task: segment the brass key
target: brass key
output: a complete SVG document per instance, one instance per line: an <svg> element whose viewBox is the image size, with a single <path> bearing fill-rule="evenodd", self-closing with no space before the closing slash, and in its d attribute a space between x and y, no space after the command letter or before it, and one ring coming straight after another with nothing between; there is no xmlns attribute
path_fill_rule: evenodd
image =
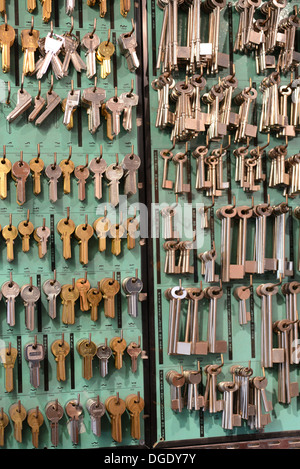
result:
<svg viewBox="0 0 300 469"><path fill-rule="evenodd" d="M71 246L71 235L74 233L75 229L75 223L70 219L69 214L69 207L67 210L67 217L63 219L60 220L57 225L57 230L60 235L63 242L63 256L66 260L71 258L72 257Z"/></svg>
<svg viewBox="0 0 300 469"><path fill-rule="evenodd" d="M86 279L88 278L81 278L76 281L76 287L79 292L80 302L80 307L81 311L86 312L84 311L89 311L90 308L87 296L87 294L90 289L90 282Z"/></svg>
<svg viewBox="0 0 300 469"><path fill-rule="evenodd" d="M66 358L70 351L70 346L63 338L53 342L51 346L51 351L54 356L57 363L57 380L60 381L65 381L66 379L66 373L65 362Z"/></svg>
<svg viewBox="0 0 300 469"><path fill-rule="evenodd" d="M27 9L29 13L32 13L36 8L37 7L36 0L27 0Z"/></svg>
<svg viewBox="0 0 300 469"><path fill-rule="evenodd" d="M6 11L6 0L0 0L0 13L3 17L5 15Z"/></svg>
<svg viewBox="0 0 300 469"><path fill-rule="evenodd" d="M65 194L70 194L71 190L71 175L74 171L75 166L72 160L71 159L71 146L70 148L69 156L67 159L63 159L59 164L60 167L62 171L63 179L64 183L63 184L63 189Z"/></svg>
<svg viewBox="0 0 300 469"><path fill-rule="evenodd" d="M9 414L11 419L14 423L14 436L17 442L22 443L22 436L23 422L26 418L27 414L27 412L25 408L21 403L19 400L18 403L11 405L9 409Z"/></svg>
<svg viewBox="0 0 300 469"><path fill-rule="evenodd" d="M44 423L44 419L42 414L40 411L38 405L35 409L31 409L28 411L27 420L28 425L31 427L32 437L32 443L35 448L38 448L39 438L39 430L43 423Z"/></svg>
<svg viewBox="0 0 300 469"><path fill-rule="evenodd" d="M139 222L136 217L131 217L127 219L127 248L130 250L135 248L136 244L136 234L139 228Z"/></svg>
<svg viewBox="0 0 300 469"><path fill-rule="evenodd" d="M33 29L33 16L32 18L32 24L31 29L27 30L22 30L21 37L22 49L24 53L23 66L23 71L24 75L32 75L35 70L35 56L34 54L38 47L39 34L38 30Z"/></svg>
<svg viewBox="0 0 300 469"><path fill-rule="evenodd" d="M44 168L44 161L40 158L39 151L37 157L30 160L29 164L33 179L33 191L34 195L39 195L41 192L41 174Z"/></svg>
<svg viewBox="0 0 300 469"><path fill-rule="evenodd" d="M84 379L89 380L93 377L92 361L97 352L97 348L96 344L89 339L82 339L84 340L80 340L77 344L77 350L79 354L83 357L83 370L82 375Z"/></svg>
<svg viewBox="0 0 300 469"><path fill-rule="evenodd" d="M130 395L126 397L125 401L126 407L128 411L130 416L131 427L131 435L133 439L141 440L140 439L141 435L140 422L140 415L144 408L145 404L144 405L144 400L139 396L141 395L130 394Z"/></svg>
<svg viewBox="0 0 300 469"><path fill-rule="evenodd" d="M123 17L127 17L128 14L130 10L131 6L131 1L129 0L120 0L120 12Z"/></svg>
<svg viewBox="0 0 300 469"><path fill-rule="evenodd" d="M77 300L79 297L79 292L75 286L75 282L74 285L63 285L61 291L60 295L62 300L63 309L62 314L62 322L65 324L74 324L75 322L75 304Z"/></svg>
<svg viewBox="0 0 300 469"><path fill-rule="evenodd" d="M43 8L42 9L42 15L43 21L44 23L48 23L50 20L52 12L52 0L40 0Z"/></svg>
<svg viewBox="0 0 300 469"><path fill-rule="evenodd" d="M115 297L118 292L119 292L120 288L120 283L114 278L105 278L100 281L100 289L102 293L104 301L104 313L106 317L113 318L115 317Z"/></svg>
<svg viewBox="0 0 300 469"><path fill-rule="evenodd" d="M12 165L12 177L16 182L16 196L18 205L23 205L26 201L26 182L28 177L30 173L30 167L28 163L23 160L23 150L20 153L20 160L16 162Z"/></svg>
<svg viewBox="0 0 300 469"><path fill-rule="evenodd" d="M121 337L117 337L113 338L110 342L110 347L113 352L113 354L115 358L115 368L119 370L120 369L122 368L123 364L123 355L125 350L127 346L127 344L125 340L122 336L122 334L121 333Z"/></svg>
<svg viewBox="0 0 300 469"><path fill-rule="evenodd" d="M34 230L34 226L31 221L30 223L29 216L29 209L28 211L26 220L20 222L18 226L18 230L20 234L22 237L22 248L23 252L28 252L30 248L30 237Z"/></svg>
<svg viewBox="0 0 300 469"><path fill-rule="evenodd" d="M99 0L100 13L99 11L99 13L101 18L104 18L107 12L107 0Z"/></svg>
<svg viewBox="0 0 300 469"><path fill-rule="evenodd" d="M112 238L111 247L111 251L113 255L117 256L121 254L122 239L125 233L125 229L123 225L119 224L115 224L110 227L110 234Z"/></svg>
<svg viewBox="0 0 300 469"><path fill-rule="evenodd" d="M0 446L3 447L5 443L4 438L5 429L7 426L9 422L9 418L7 414L3 411L3 406L0 410Z"/></svg>
<svg viewBox="0 0 300 469"><path fill-rule="evenodd" d="M126 408L126 404L125 404L124 400L120 399L118 392L116 396L112 396L106 399L105 406L109 415L111 419L112 437L116 442L122 442L122 428L121 415L125 412Z"/></svg>
<svg viewBox="0 0 300 469"><path fill-rule="evenodd" d="M9 392L13 391L14 387L13 378L13 371L16 359L17 359L18 351L16 348L11 347L11 343L10 342L8 347L2 348L0 350L0 357L5 369L5 388L7 392Z"/></svg>
<svg viewBox="0 0 300 469"><path fill-rule="evenodd" d="M110 41L110 31L109 29L109 34L108 41L105 41L101 42L97 49L96 56L96 57L99 62L101 66L100 75L102 79L106 79L109 74L110 76L111 70L111 58L115 52L115 48L114 44Z"/></svg>
<svg viewBox="0 0 300 469"><path fill-rule="evenodd" d="M111 226L111 223L109 219L105 216L106 217L101 217L96 220L93 224L94 231L95 231L98 237L99 241L99 252L104 252L106 249L106 238Z"/></svg>
<svg viewBox="0 0 300 469"><path fill-rule="evenodd" d="M15 31L13 27L7 24L7 18L5 13L5 24L1 24L0 27L0 44L2 51L2 69L3 73L8 73L10 70L10 49L12 46L15 40Z"/></svg>
<svg viewBox="0 0 300 469"><path fill-rule="evenodd" d="M12 166L11 161L6 158L6 154L5 145L4 148L3 157L0 161L0 198L4 200L7 196L7 177L10 172L11 172Z"/></svg>
<svg viewBox="0 0 300 469"><path fill-rule="evenodd" d="M14 240L16 239L18 235L18 231L16 227L12 225L12 215L10 215L10 223L4 227L2 231L2 235L6 242L7 250L7 258L8 262L12 262L14 259Z"/></svg>
<svg viewBox="0 0 300 469"><path fill-rule="evenodd" d="M100 290L100 286L99 288L92 288L88 291L87 296L87 300L88 300L91 311L91 320L95 322L98 320L98 307L102 299L102 294Z"/></svg>
<svg viewBox="0 0 300 469"><path fill-rule="evenodd" d="M84 265L88 264L88 243L89 241L92 237L94 233L94 230L92 226L87 222L87 215L86 217L86 222L87 223L78 225L75 230L75 236L77 239L79 243L80 253L79 257L80 263Z"/></svg>

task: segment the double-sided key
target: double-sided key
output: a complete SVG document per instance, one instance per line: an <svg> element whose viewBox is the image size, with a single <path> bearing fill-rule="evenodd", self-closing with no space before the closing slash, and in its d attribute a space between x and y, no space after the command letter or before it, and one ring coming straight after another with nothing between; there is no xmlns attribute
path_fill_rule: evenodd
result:
<svg viewBox="0 0 300 469"><path fill-rule="evenodd" d="M28 411L27 418L27 422L30 427L31 427L32 437L32 443L34 447L34 448L38 448L39 444L39 430L43 423L44 423L44 419L42 414L38 407L31 409Z"/></svg>
<svg viewBox="0 0 300 469"><path fill-rule="evenodd" d="M108 362L113 353L111 349L106 343L102 344L101 344L97 347L97 351L96 354L99 359L99 365L100 373L101 377L104 377L108 375Z"/></svg>
<svg viewBox="0 0 300 469"><path fill-rule="evenodd" d="M35 310L37 301L40 299L40 291L38 287L33 285L29 284L22 286L20 291L20 295L24 303L25 309L25 325L28 330L33 331L35 327Z"/></svg>
<svg viewBox="0 0 300 469"><path fill-rule="evenodd" d="M1 361L4 366L5 370L5 388L7 392L12 392L14 388L13 375L13 371L14 367L18 354L18 350L10 345L8 347L4 347L0 349L0 357Z"/></svg>
<svg viewBox="0 0 300 469"><path fill-rule="evenodd" d="M77 300L79 297L79 292L76 287L72 285L67 284L62 286L61 292L60 294L62 301L63 308L62 313L62 322L65 324L74 324L75 322L75 304Z"/></svg>
<svg viewBox="0 0 300 469"><path fill-rule="evenodd" d="M48 403L47 404L45 410L46 417L47 417L50 422L51 436L51 442L54 447L57 447L59 443L59 422L62 418L64 414L64 412L63 408L59 403L58 401L52 401Z"/></svg>
<svg viewBox="0 0 300 469"><path fill-rule="evenodd" d="M70 351L70 345L64 340L58 339L51 344L51 351L55 358L55 360L57 364L57 381L65 381L66 379L66 371L65 362L66 358Z"/></svg>
<svg viewBox="0 0 300 469"><path fill-rule="evenodd" d="M34 231L34 239L37 241L38 245L39 258L44 258L47 253L47 243L51 233L50 228L46 226L38 226Z"/></svg>
<svg viewBox="0 0 300 469"><path fill-rule="evenodd" d="M100 62L101 66L100 75L102 79L106 79L111 72L111 58L115 52L115 47L113 43L112 43L109 38L108 41L104 41L99 44L97 51L96 57L99 62Z"/></svg>
<svg viewBox="0 0 300 469"><path fill-rule="evenodd" d="M119 203L119 187L120 181L123 176L124 172L123 168L120 165L116 164L111 164L106 168L105 172L105 176L106 178L109 182L108 187L109 185L109 201L115 208Z"/></svg>
<svg viewBox="0 0 300 469"><path fill-rule="evenodd" d="M101 401L100 403L99 397L97 398L92 398L88 399L86 403L86 407L90 416L91 420L91 427L93 434L99 437L101 436L101 419L105 413L106 411L105 406Z"/></svg>
<svg viewBox="0 0 300 469"><path fill-rule="evenodd" d="M22 443L22 436L23 422L26 418L27 414L27 412L25 408L21 403L19 400L18 403L12 404L9 409L9 413L10 417L14 424L14 437L15 439L18 443Z"/></svg>
<svg viewBox="0 0 300 469"><path fill-rule="evenodd" d="M20 288L18 284L14 281L11 279L3 284L1 288L1 291L3 296L6 300L7 314L7 324L11 326L15 326L15 300L19 294L20 292Z"/></svg>
<svg viewBox="0 0 300 469"><path fill-rule="evenodd" d="M122 285L122 286L127 298L128 313L131 317L136 318L138 317L138 311L139 293L142 291L143 287L143 283L141 279L134 277L128 277L123 280Z"/></svg>
<svg viewBox="0 0 300 469"><path fill-rule="evenodd" d="M131 154L126 154L121 164L124 171L124 180L125 178L124 187L124 195L128 196L136 194L137 190L137 171L140 167L141 163L140 157L132 152Z"/></svg>
<svg viewBox="0 0 300 469"><path fill-rule="evenodd" d="M70 435L72 443L76 445L79 443L79 426L80 424L79 419L82 415L83 411L83 408L81 404L76 400L71 400L69 401L68 401L65 407L66 414L70 417L69 423L70 427Z"/></svg>
<svg viewBox="0 0 300 469"><path fill-rule="evenodd" d="M55 279L47 279L43 284L43 290L47 298L48 302L48 312L49 316L52 320L56 318L57 306L57 298L61 291L61 284Z"/></svg>
<svg viewBox="0 0 300 469"><path fill-rule="evenodd" d="M30 383L34 388L38 388L40 385L40 363L44 360L45 356L45 350L43 344L35 343L29 343L25 347L24 355L29 364L30 374Z"/></svg>
<svg viewBox="0 0 300 469"><path fill-rule="evenodd" d="M58 181L62 174L62 171L60 166L56 164L49 164L45 169L45 173L47 177L49 180L49 199L51 203L53 203L57 202L58 193L57 191L57 187Z"/></svg>
<svg viewBox="0 0 300 469"><path fill-rule="evenodd" d="M101 199L103 194L102 191L102 179L107 167L107 164L105 160L101 157L102 158L93 158L89 164L89 168L92 173L93 173L94 185L94 192L95 198L99 200Z"/></svg>
<svg viewBox="0 0 300 469"><path fill-rule="evenodd" d="M84 379L89 380L93 377L93 374L92 361L97 352L97 348L96 344L92 341L88 339L82 339L84 340L80 340L77 344L77 350L79 354L83 357L83 368L82 375Z"/></svg>
<svg viewBox="0 0 300 469"><path fill-rule="evenodd" d="M104 89L95 86L93 87L84 89L82 95L82 102L88 107L87 111L88 117L88 124L89 132L92 134L96 133L97 129L99 128L101 123L100 116L100 110L103 103L106 97L106 93Z"/></svg>

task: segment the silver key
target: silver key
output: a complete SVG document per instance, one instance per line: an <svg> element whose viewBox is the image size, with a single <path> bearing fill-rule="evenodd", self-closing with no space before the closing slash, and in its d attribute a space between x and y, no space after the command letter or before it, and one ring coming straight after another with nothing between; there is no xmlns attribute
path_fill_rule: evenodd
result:
<svg viewBox="0 0 300 469"><path fill-rule="evenodd" d="M74 90L72 89L68 94L65 106L65 110L64 114L63 123L67 127L70 123L71 118L74 111L78 106L80 102L80 97L81 91L79 90Z"/></svg>
<svg viewBox="0 0 300 469"><path fill-rule="evenodd" d="M56 299L59 294L60 294L61 290L61 285L57 280L49 279L44 282L43 286L43 290L46 296L47 296L48 304L48 313L51 319L55 319L56 317Z"/></svg>
<svg viewBox="0 0 300 469"><path fill-rule="evenodd" d="M91 33L88 33L83 36L81 43L82 47L86 50L86 61L87 69L86 76L90 79L95 76L97 71L96 66L96 51L98 47L100 44L100 39L95 33L89 34Z"/></svg>
<svg viewBox="0 0 300 469"><path fill-rule="evenodd" d="M110 347L106 344L101 344L97 347L97 351L96 354L99 359L100 363L100 373L101 377L104 377L108 375L108 363L109 359L112 355L112 351Z"/></svg>
<svg viewBox="0 0 300 469"><path fill-rule="evenodd" d="M25 359L29 362L30 374L30 383L34 388L38 388L40 384L40 364L43 359L44 361L45 354L44 345L37 343L34 343L26 345L25 350Z"/></svg>
<svg viewBox="0 0 300 469"><path fill-rule="evenodd" d="M112 135L116 136L119 135L120 131L120 119L121 115L125 108L125 104L123 100L122 99L117 97L114 97L109 99L106 103L106 108L108 111L112 116Z"/></svg>
<svg viewBox="0 0 300 469"><path fill-rule="evenodd" d="M51 33L47 33L49 34L46 36L44 48L45 50L45 56L41 65L36 75L37 79L41 79L47 71L52 60L55 54L56 56L62 48L64 44L64 40L65 41L63 37L56 34L51 35Z"/></svg>
<svg viewBox="0 0 300 469"><path fill-rule="evenodd" d="M37 126L41 125L44 121L54 110L60 103L62 99L58 96L59 95L52 90L47 92L47 105L45 110L38 118L35 123L36 127Z"/></svg>
<svg viewBox="0 0 300 469"><path fill-rule="evenodd" d="M75 7L75 0L65 0L65 10L67 15L71 16L73 14Z"/></svg>
<svg viewBox="0 0 300 469"><path fill-rule="evenodd" d="M133 153L125 155L121 165L124 171L125 182L124 185L124 194L128 196L136 194L137 188L136 175L141 163L139 156Z"/></svg>
<svg viewBox="0 0 300 469"><path fill-rule="evenodd" d="M69 425L70 423L70 436L73 443L73 444L77 445L79 442L79 419L81 416L83 412L83 408L81 404L76 400L71 400L65 405L65 410L67 414L70 418Z"/></svg>
<svg viewBox="0 0 300 469"><path fill-rule="evenodd" d="M31 122L33 122L42 110L46 102L44 98L39 94L35 97L34 104L34 108L33 110L28 117L28 121Z"/></svg>
<svg viewBox="0 0 300 469"><path fill-rule="evenodd" d="M139 293L142 291L143 287L143 282L138 278L132 277L128 277L123 280L122 285L124 291L127 297L128 311L128 313L131 317L136 318L138 317L138 309Z"/></svg>
<svg viewBox="0 0 300 469"><path fill-rule="evenodd" d="M36 303L40 297L40 291L38 287L28 284L21 287L20 294L23 300L25 308L25 325L28 330L33 331L35 327L35 311Z"/></svg>
<svg viewBox="0 0 300 469"><path fill-rule="evenodd" d="M129 132L132 130L132 109L137 106L139 101L139 97L137 94L133 93L121 93L120 98L124 101L125 107L123 115L123 120L122 124L124 129Z"/></svg>
<svg viewBox="0 0 300 469"><path fill-rule="evenodd" d="M47 243L51 233L50 230L50 228L46 226L41 226L36 228L35 232L40 241L39 240L40 246L40 254L43 258L46 255L47 251Z"/></svg>
<svg viewBox="0 0 300 469"><path fill-rule="evenodd" d="M51 434L51 442L54 447L57 447L59 443L59 422L63 416L64 415L64 411L62 406L57 402L59 401L50 401L46 406L45 413L47 417L50 422Z"/></svg>
<svg viewBox="0 0 300 469"><path fill-rule="evenodd" d="M88 113L88 126L90 133L94 134L100 126L101 122L100 117L100 109L106 97L106 91L98 87L92 87L83 90L82 97L82 102L88 106L87 115Z"/></svg>
<svg viewBox="0 0 300 469"><path fill-rule="evenodd" d="M11 326L15 326L15 300L17 296L18 296L20 292L20 288L18 284L11 280L6 282L2 285L1 290L3 296L6 300L7 308L7 324Z"/></svg>
<svg viewBox="0 0 300 469"><path fill-rule="evenodd" d="M78 45L79 47L79 42L76 36L67 34L64 37L64 46L63 50L65 54L65 57L62 65L62 69L64 76L67 76L68 74L70 62L71 61L76 71L80 73L83 70L87 69L85 62L81 58L77 51Z"/></svg>
<svg viewBox="0 0 300 469"><path fill-rule="evenodd" d="M119 182L122 177L124 173L123 168L119 165L112 164L107 167L107 168L105 172L105 176L106 178L109 182L109 201L115 208L119 203L119 186L120 182Z"/></svg>
<svg viewBox="0 0 300 469"><path fill-rule="evenodd" d="M104 174L107 167L107 165L106 161L102 158L93 158L89 164L89 168L92 173L94 173L93 180L94 178L94 192L95 196L99 201L102 197L102 182L103 174Z"/></svg>
<svg viewBox="0 0 300 469"><path fill-rule="evenodd" d="M118 41L118 42L120 49L121 54L125 56L129 70L132 72L134 72L138 69L140 64L139 61L136 50L137 46L137 43L135 34L128 33L124 33L119 36Z"/></svg>
<svg viewBox="0 0 300 469"><path fill-rule="evenodd" d="M62 171L59 165L58 165L51 164L46 167L45 172L46 175L49 179L49 199L51 203L55 203L57 200L57 185L58 181L62 174Z"/></svg>
<svg viewBox="0 0 300 469"><path fill-rule="evenodd" d="M101 419L105 413L106 411L105 404L101 403L99 399L95 398L92 398L87 400L86 405L88 411L90 415L91 421L91 427L93 434L99 437L101 436Z"/></svg>
<svg viewBox="0 0 300 469"><path fill-rule="evenodd" d="M17 104L16 106L6 118L9 123L13 122L16 118L20 116L31 106L32 102L32 98L30 94L25 90L21 87L22 88L18 90L17 99Z"/></svg>

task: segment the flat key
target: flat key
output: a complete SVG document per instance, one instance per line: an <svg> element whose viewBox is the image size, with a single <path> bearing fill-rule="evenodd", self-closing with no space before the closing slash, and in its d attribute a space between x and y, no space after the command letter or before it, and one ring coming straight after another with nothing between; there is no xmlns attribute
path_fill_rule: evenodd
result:
<svg viewBox="0 0 300 469"><path fill-rule="evenodd" d="M43 290L47 298L48 302L48 313L51 319L55 319L56 318L57 308L57 298L61 291L61 285L57 280L53 280L49 279L50 280L46 280L43 284Z"/></svg>
<svg viewBox="0 0 300 469"><path fill-rule="evenodd" d="M29 363L30 373L30 383L34 388L38 388L40 385L40 363L44 360L45 356L45 351L43 345L38 343L34 343L26 345L24 354L25 358Z"/></svg>
<svg viewBox="0 0 300 469"><path fill-rule="evenodd" d="M137 318L138 316L138 309L139 293L142 291L143 287L143 282L138 278L132 277L128 277L123 280L122 285L124 291L127 297L128 313L130 317Z"/></svg>
<svg viewBox="0 0 300 469"><path fill-rule="evenodd" d="M52 401L46 404L45 414L50 422L51 434L51 442L54 447L57 447L59 443L59 422L62 418L64 414L64 412L63 407L57 402L59 401Z"/></svg>
<svg viewBox="0 0 300 469"><path fill-rule="evenodd" d="M31 285L25 285L21 287L20 295L23 300L25 308L25 325L28 330L33 331L35 327L35 309L37 301L40 299L40 291L38 287Z"/></svg>
<svg viewBox="0 0 300 469"><path fill-rule="evenodd" d="M59 165L55 165L51 164L45 168L45 173L47 177L49 180L49 199L51 203L53 203L57 202L58 195L57 188L58 181L62 174L62 171Z"/></svg>
<svg viewBox="0 0 300 469"><path fill-rule="evenodd" d="M7 324L11 326L15 326L15 300L19 294L20 292L20 288L18 284L16 282L12 281L7 281L2 285L1 290L3 296L6 300L7 308Z"/></svg>
<svg viewBox="0 0 300 469"><path fill-rule="evenodd" d="M107 165L106 161L102 158L95 158L90 161L89 167L90 171L95 175L93 176L94 182L94 192L95 198L99 200L101 199L103 195L102 188L102 179L107 167Z"/></svg>

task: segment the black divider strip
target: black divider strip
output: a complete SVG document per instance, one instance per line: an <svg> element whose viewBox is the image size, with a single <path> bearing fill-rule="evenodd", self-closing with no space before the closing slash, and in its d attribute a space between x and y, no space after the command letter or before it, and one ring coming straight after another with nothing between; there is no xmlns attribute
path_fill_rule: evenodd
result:
<svg viewBox="0 0 300 469"><path fill-rule="evenodd" d="M41 295L37 302L36 306L37 312L37 326L38 332L42 332L42 308ZM37 274L37 286L41 293L41 275L39 274Z"/></svg>
<svg viewBox="0 0 300 469"><path fill-rule="evenodd" d="M75 355L74 338L74 334L72 333L70 333L70 365L71 383L71 389L75 389L75 358L74 353Z"/></svg>
<svg viewBox="0 0 300 469"><path fill-rule="evenodd" d="M17 336L17 348L18 352L17 361L17 369L18 373L17 378L17 382L18 392L19 394L23 392L22 381L22 338L21 336Z"/></svg>
<svg viewBox="0 0 300 469"><path fill-rule="evenodd" d="M117 312L117 316L118 328L121 329L122 329L122 296L121 289L120 287L119 291L116 296ZM120 284L121 286L121 272L116 272L116 279Z"/></svg>
<svg viewBox="0 0 300 469"><path fill-rule="evenodd" d="M44 376L44 391L47 392L49 391L49 368L48 349L48 337L45 333L43 336L44 354L45 353L43 362Z"/></svg>
<svg viewBox="0 0 300 469"><path fill-rule="evenodd" d="M232 331L232 317L231 298L231 286L227 286L227 290L226 288L227 294L226 303L227 311L228 331L228 356L229 360L233 360L233 350Z"/></svg>
<svg viewBox="0 0 300 469"><path fill-rule="evenodd" d="M15 29L15 33L14 50L14 65L15 71L15 86L20 86L19 67L19 48L18 33L18 29Z"/></svg>

